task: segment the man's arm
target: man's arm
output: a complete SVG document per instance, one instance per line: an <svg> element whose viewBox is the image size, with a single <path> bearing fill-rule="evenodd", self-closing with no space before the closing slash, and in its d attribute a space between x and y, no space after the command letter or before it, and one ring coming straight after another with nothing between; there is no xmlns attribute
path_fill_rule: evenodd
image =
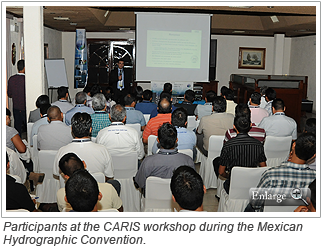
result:
<svg viewBox="0 0 322 249"><path fill-rule="evenodd" d="M219 174L220 175L226 178L229 176L226 172L226 166L220 165L218 170Z"/></svg>
<svg viewBox="0 0 322 249"><path fill-rule="evenodd" d="M266 166L266 161L264 162L260 162L259 165L261 167L266 167L267 165Z"/></svg>

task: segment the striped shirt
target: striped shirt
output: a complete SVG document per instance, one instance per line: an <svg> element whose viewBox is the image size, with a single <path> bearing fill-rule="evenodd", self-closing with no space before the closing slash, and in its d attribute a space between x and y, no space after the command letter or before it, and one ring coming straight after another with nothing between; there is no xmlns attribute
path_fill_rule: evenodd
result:
<svg viewBox="0 0 322 249"><path fill-rule="evenodd" d="M157 116L149 120L143 132L143 139L149 139L147 138L151 135L158 135L158 129L161 127L163 123L167 123L167 122L171 123L171 113L161 114L159 113Z"/></svg>
<svg viewBox="0 0 322 249"><path fill-rule="evenodd" d="M95 113L91 114L92 122L92 137L96 137L99 131L106 127L108 127L111 123L109 116L106 112L102 111L96 111Z"/></svg>
<svg viewBox="0 0 322 249"><path fill-rule="evenodd" d="M248 133L248 135L258 140L262 143L264 143L266 136L265 130L262 128L256 127L255 124L251 124L253 125L251 129ZM224 143L225 143L229 140L237 136L237 131L236 133L235 129L228 129L225 134Z"/></svg>

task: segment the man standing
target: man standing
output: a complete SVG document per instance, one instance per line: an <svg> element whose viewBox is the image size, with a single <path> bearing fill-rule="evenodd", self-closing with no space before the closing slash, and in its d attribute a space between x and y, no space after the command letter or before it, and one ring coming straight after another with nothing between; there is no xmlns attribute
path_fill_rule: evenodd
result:
<svg viewBox="0 0 322 249"><path fill-rule="evenodd" d="M7 93L9 98L12 98L13 104L14 128L19 132L20 136L22 132L22 126L26 131L26 106L25 83L25 65L24 60L18 60L17 65L18 73L15 75L10 77L8 82L8 86Z"/></svg>

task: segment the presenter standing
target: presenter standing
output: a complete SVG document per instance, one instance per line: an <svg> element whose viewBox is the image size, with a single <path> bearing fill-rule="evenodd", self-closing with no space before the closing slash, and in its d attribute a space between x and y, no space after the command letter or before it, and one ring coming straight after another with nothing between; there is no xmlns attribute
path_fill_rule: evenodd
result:
<svg viewBox="0 0 322 249"><path fill-rule="evenodd" d="M130 92L131 74L131 70L129 69L125 69L124 66L124 61L120 59L117 64L117 68L113 69L110 74L110 78L109 85L113 88L115 101L118 103L124 104L124 97Z"/></svg>

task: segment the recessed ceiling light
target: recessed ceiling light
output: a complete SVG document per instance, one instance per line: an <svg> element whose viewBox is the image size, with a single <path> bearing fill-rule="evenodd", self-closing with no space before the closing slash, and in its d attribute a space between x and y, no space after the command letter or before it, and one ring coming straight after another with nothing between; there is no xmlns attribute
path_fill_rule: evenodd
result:
<svg viewBox="0 0 322 249"><path fill-rule="evenodd" d="M119 30L130 30L130 28L119 28Z"/></svg>
<svg viewBox="0 0 322 249"><path fill-rule="evenodd" d="M71 22L70 25L75 26L77 25L77 23Z"/></svg>
<svg viewBox="0 0 322 249"><path fill-rule="evenodd" d="M279 22L279 18L278 20L277 16L270 16L271 19L273 23L275 23Z"/></svg>
<svg viewBox="0 0 322 249"><path fill-rule="evenodd" d="M64 17L58 16L60 17L53 17L54 20L69 21L71 19L68 17Z"/></svg>
<svg viewBox="0 0 322 249"><path fill-rule="evenodd" d="M228 6L231 8L251 8L254 6Z"/></svg>
<svg viewBox="0 0 322 249"><path fill-rule="evenodd" d="M239 30L235 30L237 31L233 31L232 33L245 33L245 31Z"/></svg>

